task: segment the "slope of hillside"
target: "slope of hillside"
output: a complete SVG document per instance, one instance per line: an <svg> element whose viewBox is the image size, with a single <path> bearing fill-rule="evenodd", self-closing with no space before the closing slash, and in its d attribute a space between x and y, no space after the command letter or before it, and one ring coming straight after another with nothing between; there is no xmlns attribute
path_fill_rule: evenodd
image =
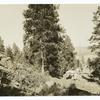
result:
<svg viewBox="0 0 100 100"><path fill-rule="evenodd" d="M94 55L90 50L88 47L76 47L75 49L77 53L77 55Z"/></svg>
<svg viewBox="0 0 100 100"><path fill-rule="evenodd" d="M92 59L96 56L94 53L92 53L88 47L76 47L75 49L77 54L76 57L78 59L81 61L85 60L84 61L86 65L87 61L89 58Z"/></svg>

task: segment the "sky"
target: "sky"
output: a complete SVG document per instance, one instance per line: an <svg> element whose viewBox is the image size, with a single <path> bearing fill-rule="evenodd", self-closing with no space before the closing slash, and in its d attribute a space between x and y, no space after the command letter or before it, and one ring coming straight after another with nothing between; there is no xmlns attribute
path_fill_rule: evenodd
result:
<svg viewBox="0 0 100 100"><path fill-rule="evenodd" d="M77 47L85 47L89 45L88 39L90 38L91 34L93 31L93 21L92 23L93 15L93 11L94 13L97 9L97 5L82 4L76 5L78 4L61 4L59 10L58 10L60 21L61 26L66 30L66 32L65 34L69 35L71 39L74 46ZM23 27L23 21L25 20L23 16L23 12L27 7L27 5L0 5L0 35L4 41L5 46L11 45L15 42L22 50L23 46L23 36L24 32Z"/></svg>

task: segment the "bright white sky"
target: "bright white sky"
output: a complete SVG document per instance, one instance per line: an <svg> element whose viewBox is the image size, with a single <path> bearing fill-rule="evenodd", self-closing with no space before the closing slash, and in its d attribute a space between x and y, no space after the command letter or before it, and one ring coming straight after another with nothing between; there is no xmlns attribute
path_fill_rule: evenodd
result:
<svg viewBox="0 0 100 100"><path fill-rule="evenodd" d="M72 42L74 46L83 46L81 47L87 46L89 45L88 40L91 35L91 33L93 30L93 25L92 21L93 17L93 12L97 10L97 5L77 5L73 4L75 5L60 5L59 13L60 17L60 22L65 29L66 29L66 33L71 37ZM26 9L26 5L0 5L0 35L4 41L5 45L12 45L13 41L14 42L21 48L23 47L23 33L24 35L23 27L23 23L24 19L23 14L22 15L24 9Z"/></svg>

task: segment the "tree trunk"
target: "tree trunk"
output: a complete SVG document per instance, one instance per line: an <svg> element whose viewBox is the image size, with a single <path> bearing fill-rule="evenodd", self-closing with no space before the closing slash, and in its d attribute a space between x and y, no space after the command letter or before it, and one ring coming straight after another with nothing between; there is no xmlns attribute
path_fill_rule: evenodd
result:
<svg viewBox="0 0 100 100"><path fill-rule="evenodd" d="M41 51L41 71L43 75L44 73L44 65L45 67L44 61L45 57L44 59L44 47L41 39L40 38L41 49L40 53Z"/></svg>
<svg viewBox="0 0 100 100"><path fill-rule="evenodd" d="M41 58L42 62L41 69L42 74L44 74L44 58L43 51L41 51Z"/></svg>

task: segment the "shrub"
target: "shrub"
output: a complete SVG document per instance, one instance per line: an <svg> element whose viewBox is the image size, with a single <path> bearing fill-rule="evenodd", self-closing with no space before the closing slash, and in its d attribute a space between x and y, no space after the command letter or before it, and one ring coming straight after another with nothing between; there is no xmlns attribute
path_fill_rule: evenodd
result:
<svg viewBox="0 0 100 100"><path fill-rule="evenodd" d="M13 74L14 74L14 76L13 80L19 84L19 88L26 94L24 95L36 95L37 93L37 91L38 87L39 87L45 84L46 80L48 80L48 76L47 75L43 75L43 74L35 70L34 69L33 67L35 66L30 65L30 66L27 64L16 64L16 66L15 70Z"/></svg>

